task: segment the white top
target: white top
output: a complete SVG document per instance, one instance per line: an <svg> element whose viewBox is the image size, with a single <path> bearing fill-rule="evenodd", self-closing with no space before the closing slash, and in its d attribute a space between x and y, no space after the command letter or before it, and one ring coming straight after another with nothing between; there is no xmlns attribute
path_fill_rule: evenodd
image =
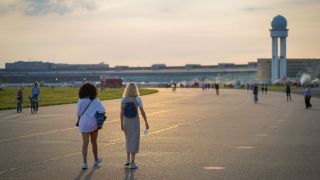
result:
<svg viewBox="0 0 320 180"><path fill-rule="evenodd" d="M137 97L135 98L138 106L142 108L143 108L142 101L140 97ZM122 100L126 97L122 97L121 99L121 103L124 101Z"/></svg>
<svg viewBox="0 0 320 180"><path fill-rule="evenodd" d="M101 112L99 113L105 112L105 109L102 104L100 100L96 98L96 99L93 100L85 112L81 117L79 123L79 127L81 132L86 133L91 132L97 129L98 128L95 116L96 112ZM78 100L77 109L77 115L80 116L83 112L91 100L89 99L80 99Z"/></svg>

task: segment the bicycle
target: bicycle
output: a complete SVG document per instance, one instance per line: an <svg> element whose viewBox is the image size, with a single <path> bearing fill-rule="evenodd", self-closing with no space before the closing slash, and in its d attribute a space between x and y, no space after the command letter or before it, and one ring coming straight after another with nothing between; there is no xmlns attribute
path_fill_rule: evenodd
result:
<svg viewBox="0 0 320 180"><path fill-rule="evenodd" d="M33 97L29 96L30 102L31 114L36 114L37 112L37 107L36 109L37 103L37 101L35 97Z"/></svg>
<svg viewBox="0 0 320 180"><path fill-rule="evenodd" d="M17 101L17 106L16 107L17 113L21 113L23 108L23 104L21 99L18 98Z"/></svg>

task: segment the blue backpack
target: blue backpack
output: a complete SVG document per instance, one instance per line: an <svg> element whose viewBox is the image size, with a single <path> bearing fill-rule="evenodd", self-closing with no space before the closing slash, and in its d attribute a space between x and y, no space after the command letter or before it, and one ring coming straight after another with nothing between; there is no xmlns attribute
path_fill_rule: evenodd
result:
<svg viewBox="0 0 320 180"><path fill-rule="evenodd" d="M124 116L129 118L133 118L137 116L138 112L137 108L134 102L127 102L125 103L124 112Z"/></svg>

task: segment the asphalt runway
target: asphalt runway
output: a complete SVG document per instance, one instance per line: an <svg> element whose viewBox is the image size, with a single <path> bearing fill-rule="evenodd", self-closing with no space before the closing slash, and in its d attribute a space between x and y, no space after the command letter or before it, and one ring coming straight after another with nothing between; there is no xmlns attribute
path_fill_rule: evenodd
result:
<svg viewBox="0 0 320 180"><path fill-rule="evenodd" d="M313 97L320 98L320 88L311 88L312 96ZM296 89L292 89L292 93L294 93L304 95L304 88L294 88Z"/></svg>
<svg viewBox="0 0 320 180"><path fill-rule="evenodd" d="M119 114L120 100L112 100L102 102L107 110L108 121L99 132L98 142L100 155L104 160L99 168L92 168L93 160L91 149L88 153L89 169L84 171L80 169L82 160L81 149L81 135L78 129L74 126L76 119L75 113L76 109L76 104L41 107L38 114L31 115L26 108L22 114L18 114L13 110L0 111L0 179L148 179L212 179L271 180L320 179L320 98L311 98L312 109L306 110L304 106L304 98L300 95L292 94L292 102L287 102L285 94L277 92L269 92L260 96L258 104L253 104L252 91L240 90L221 90L220 96L216 96L214 90L204 91L197 89L177 89L177 93L172 93L170 89L160 89L159 93L141 97L149 120L151 135L141 137L140 151L135 161L139 167L136 171L125 170L123 166L126 156L123 133L120 129ZM141 134L144 129L143 121L141 121Z"/></svg>

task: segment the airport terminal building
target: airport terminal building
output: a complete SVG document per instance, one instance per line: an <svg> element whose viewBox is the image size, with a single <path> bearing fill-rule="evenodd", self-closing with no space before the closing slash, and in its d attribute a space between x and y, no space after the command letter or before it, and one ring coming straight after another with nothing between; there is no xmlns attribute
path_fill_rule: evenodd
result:
<svg viewBox="0 0 320 180"><path fill-rule="evenodd" d="M246 64L221 63L217 65L186 64L185 66L167 66L164 64L155 64L150 67L139 67L119 66L111 67L107 64L59 64L37 61L20 61L5 64L5 69L0 70L0 82L5 83L31 83L37 80L38 81L46 83L58 83L81 82L90 81L95 82L99 81L103 78L121 78L125 81L129 81L151 83L185 82L199 81L197 82L221 82L240 81L241 83L264 82L271 82L271 59L258 59L257 62L250 62ZM310 74L312 79L316 78L320 73L320 59L287 59L287 74L289 79L299 80L302 73L306 73Z"/></svg>
<svg viewBox="0 0 320 180"><path fill-rule="evenodd" d="M235 80L243 82L256 81L256 75L257 63L251 63L238 65L229 63L222 63L217 65L205 66L198 64L187 64L184 66L167 66L164 64L155 64L150 67L138 67L120 66L110 67L106 64L57 64L45 62L32 62L18 61L13 63L6 63L4 70L0 71L0 78L3 82L26 83L34 82L35 80L47 83L55 83L70 82L74 81L78 82L89 81L100 81L100 79L104 77L113 78L122 78L126 81L143 82L168 83L169 82L180 82L184 81L189 82L196 80L200 81L221 82Z"/></svg>
<svg viewBox="0 0 320 180"><path fill-rule="evenodd" d="M298 81L299 81L303 73L306 73L310 75L312 80L318 77L320 73L320 59L287 59L287 78L291 80ZM257 62L257 79L262 82L267 82L271 80L271 59L258 59Z"/></svg>

